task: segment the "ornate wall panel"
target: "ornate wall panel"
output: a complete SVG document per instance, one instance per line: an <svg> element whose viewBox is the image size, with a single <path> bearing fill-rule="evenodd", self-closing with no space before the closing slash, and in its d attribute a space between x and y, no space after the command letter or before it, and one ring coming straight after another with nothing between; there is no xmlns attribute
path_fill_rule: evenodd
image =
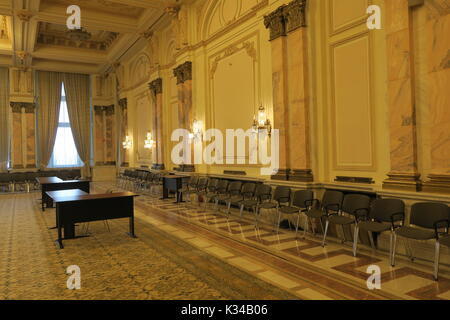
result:
<svg viewBox="0 0 450 320"><path fill-rule="evenodd" d="M374 156L373 151L371 91L370 62L370 41L367 33L335 44L332 48L332 84L333 98L332 117L334 133L333 140L336 169L351 170L370 170L374 168Z"/></svg>

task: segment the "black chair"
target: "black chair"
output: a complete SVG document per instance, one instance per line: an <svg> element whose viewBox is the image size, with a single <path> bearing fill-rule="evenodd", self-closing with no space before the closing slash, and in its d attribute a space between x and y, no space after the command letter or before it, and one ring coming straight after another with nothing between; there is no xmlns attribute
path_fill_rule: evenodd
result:
<svg viewBox="0 0 450 320"><path fill-rule="evenodd" d="M238 181L235 181L230 183L228 188L226 192L218 194L214 199L215 201L215 207L217 210L219 202L224 202L226 203L234 197L238 196L240 194L242 186L242 182ZM229 212L229 210L227 210L227 215Z"/></svg>
<svg viewBox="0 0 450 320"><path fill-rule="evenodd" d="M257 214L259 214L261 209L265 209L269 210L272 209L276 209L276 212L278 216L278 220L277 231L278 233L279 230L281 215L280 207L284 204L289 204L290 200L291 188L284 186L277 186L274 192L274 196L273 200L272 200L265 202L259 204L257 210L258 208Z"/></svg>
<svg viewBox="0 0 450 320"><path fill-rule="evenodd" d="M199 200L198 196L199 192L204 192L207 190L208 184L208 178L206 177L202 177L200 178L199 179L197 185L195 189L192 193L194 193L197 197L197 202L199 202Z"/></svg>
<svg viewBox="0 0 450 320"><path fill-rule="evenodd" d="M269 201L272 199L272 190L271 186L263 184L261 184L256 187L255 195L253 199L250 199L242 201L240 205L241 216L244 209L250 209L253 211L255 218L255 225L257 228L258 224L258 212L259 214L258 207L259 205L264 202Z"/></svg>
<svg viewBox="0 0 450 320"><path fill-rule="evenodd" d="M297 214L296 231L296 236L298 231L299 226L300 214L307 211L312 205L314 201L314 195L313 191L309 190L301 190L294 192L291 206L282 206L280 209L281 214L280 213L278 224L282 223L281 222L281 215L286 214L286 215L290 215ZM290 226L290 222L288 219L289 224ZM304 226L307 227L307 225Z"/></svg>
<svg viewBox="0 0 450 320"><path fill-rule="evenodd" d="M191 193L195 192L199 179L199 178L200 177L192 175L194 176L191 176L187 184L180 190L179 191L179 196L181 197L185 194L187 194L188 195L187 200L188 198L190 202L190 197Z"/></svg>
<svg viewBox="0 0 450 320"><path fill-rule="evenodd" d="M367 216L369 213L370 202L371 200L369 196L358 194L349 194L344 197L344 199L341 210L337 212L330 213L330 211L326 211L326 221L322 244L323 248L325 246L328 229L330 223L337 225L341 225L343 229L343 227L347 225L351 225L357 223L359 216Z"/></svg>
<svg viewBox="0 0 450 320"><path fill-rule="evenodd" d="M209 202L216 194L217 186L219 182L219 179L213 178L208 180L208 182L207 186L204 190L200 190L196 192L197 198L198 198L202 197L204 202L204 207L206 208Z"/></svg>
<svg viewBox="0 0 450 320"><path fill-rule="evenodd" d="M305 212L306 218L305 224L308 225L309 221L313 219L318 219L323 232L324 234L324 229L322 221L322 218L325 217L327 212L331 210L337 212L340 210L344 196L344 194L339 191L327 190L324 194L321 202L317 199L312 200L314 205L316 206L312 206L309 210ZM304 239L306 236L307 228L304 228ZM313 230L315 234L314 225L312 222Z"/></svg>
<svg viewBox="0 0 450 320"><path fill-rule="evenodd" d="M0 173L0 189L4 191L1 192L4 192L5 188L7 192L11 190L11 184L12 180L11 179L11 175L8 173Z"/></svg>
<svg viewBox="0 0 450 320"><path fill-rule="evenodd" d="M398 199L376 199L372 204L372 206L369 215L365 217L360 217L355 227L353 249L353 254L356 258L359 235L359 231L368 232L372 247L374 247L374 243L372 233L380 233L390 231L390 246L389 251L392 252L392 248L394 232L395 229L404 223L405 213L405 205L403 201Z"/></svg>
<svg viewBox="0 0 450 320"><path fill-rule="evenodd" d="M24 173L15 173L12 175L14 187L15 192L16 191L26 191L28 188L28 184L26 180L26 174Z"/></svg>
<svg viewBox="0 0 450 320"><path fill-rule="evenodd" d="M240 207L240 205L243 201L252 199L253 198L255 193L256 185L255 183L244 183L242 187L239 194L235 195L233 195L228 199L225 201L227 206L227 213L230 214L231 205L236 205ZM241 217L242 215L242 210L241 208L240 215Z"/></svg>
<svg viewBox="0 0 450 320"><path fill-rule="evenodd" d="M216 203L216 198L220 196L226 195L228 190L229 184L230 184L228 180L220 180L217 185L215 193L212 197L211 200L213 200L215 204L214 206L214 210L217 210L218 208L218 200Z"/></svg>
<svg viewBox="0 0 450 320"><path fill-rule="evenodd" d="M402 226L396 229L394 233L394 241L391 254L391 265L395 266L396 244L398 236L408 239L425 241L426 240L435 240L435 250L434 269L433 276L436 281L438 278L439 258L440 248L440 236L448 233L450 217L450 209L446 204L426 202L424 203L417 203L412 206L410 218L410 226ZM413 253L409 252L412 261L414 260ZM443 233L440 229L446 229Z"/></svg>

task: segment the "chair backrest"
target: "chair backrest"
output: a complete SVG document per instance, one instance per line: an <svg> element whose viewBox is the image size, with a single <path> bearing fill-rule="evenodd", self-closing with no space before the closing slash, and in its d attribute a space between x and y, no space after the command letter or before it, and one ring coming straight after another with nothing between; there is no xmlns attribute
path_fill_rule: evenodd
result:
<svg viewBox="0 0 450 320"><path fill-rule="evenodd" d="M291 188L284 186L277 186L274 193L274 200L281 204L282 203L289 203L290 201Z"/></svg>
<svg viewBox="0 0 450 320"><path fill-rule="evenodd" d="M430 229L434 228L435 223L442 220L450 220L450 209L447 205L440 203L424 202L414 204L411 208L411 214L410 223L417 226Z"/></svg>
<svg viewBox="0 0 450 320"><path fill-rule="evenodd" d="M7 183L11 182L10 174L5 173L1 173L3 174L0 174L0 183Z"/></svg>
<svg viewBox="0 0 450 320"><path fill-rule="evenodd" d="M255 195L260 202L268 200L271 200L272 196L272 187L268 185L265 184L261 184L257 186L256 190Z"/></svg>
<svg viewBox="0 0 450 320"><path fill-rule="evenodd" d="M344 200L342 206L342 211L353 215L357 213L360 214L365 214L367 215L369 213L370 203L371 200L369 196L360 194L347 194L344 198ZM366 209L366 211L362 210L359 212L354 212L359 209Z"/></svg>
<svg viewBox="0 0 450 320"><path fill-rule="evenodd" d="M188 186L191 187L195 188L197 186L199 179L199 177L197 176L191 176L188 183Z"/></svg>
<svg viewBox="0 0 450 320"><path fill-rule="evenodd" d="M208 178L206 177L202 177L200 178L199 178L197 186L198 189L205 189L207 187L208 183Z"/></svg>
<svg viewBox="0 0 450 320"><path fill-rule="evenodd" d="M372 203L372 207L370 213L370 218L374 219L380 222L391 222L391 216L396 213L405 213L405 204L402 200L398 199L377 199Z"/></svg>
<svg viewBox="0 0 450 320"><path fill-rule="evenodd" d="M227 192L229 184L229 181L227 180L220 180L218 183L216 191L221 194L223 194Z"/></svg>
<svg viewBox="0 0 450 320"><path fill-rule="evenodd" d="M325 208L330 205L334 205L337 204L339 208L332 208L335 209L340 209L343 201L344 195L343 193L339 191L327 190L324 194L322 200L322 208Z"/></svg>
<svg viewBox="0 0 450 320"><path fill-rule="evenodd" d="M36 177L36 173L34 172L27 172L26 174L25 172L25 177L27 181L34 182Z"/></svg>
<svg viewBox="0 0 450 320"><path fill-rule="evenodd" d="M311 205L311 203L314 198L314 194L312 190L299 190L294 193L293 198L292 205L296 207L302 208L306 208Z"/></svg>
<svg viewBox="0 0 450 320"><path fill-rule="evenodd" d="M149 173L146 178L146 181L151 182L153 179L155 175L153 172L149 172Z"/></svg>
<svg viewBox="0 0 450 320"><path fill-rule="evenodd" d="M242 186L242 182L238 181L234 181L230 183L228 191L230 195L239 195L241 192Z"/></svg>
<svg viewBox="0 0 450 320"><path fill-rule="evenodd" d="M209 192L215 192L217 188L218 182L219 184L219 179L218 179L212 178L214 179L209 179L207 188Z"/></svg>
<svg viewBox="0 0 450 320"><path fill-rule="evenodd" d="M246 199L253 198L255 194L256 186L256 184L254 183L246 183L242 186L241 193L241 194L245 200Z"/></svg>

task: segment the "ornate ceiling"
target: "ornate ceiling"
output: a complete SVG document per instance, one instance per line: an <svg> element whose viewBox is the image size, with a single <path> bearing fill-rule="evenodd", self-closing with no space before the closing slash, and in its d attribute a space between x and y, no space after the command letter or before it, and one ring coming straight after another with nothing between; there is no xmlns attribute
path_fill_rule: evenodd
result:
<svg viewBox="0 0 450 320"><path fill-rule="evenodd" d="M159 24L168 23L169 19L166 12L166 8L189 0L0 0L0 65L58 71L90 73L100 73L119 60L125 54L143 48L147 43L146 35ZM91 35L85 40L69 38L67 32L66 21L69 16L66 12L69 5L78 5L81 9L81 27Z"/></svg>

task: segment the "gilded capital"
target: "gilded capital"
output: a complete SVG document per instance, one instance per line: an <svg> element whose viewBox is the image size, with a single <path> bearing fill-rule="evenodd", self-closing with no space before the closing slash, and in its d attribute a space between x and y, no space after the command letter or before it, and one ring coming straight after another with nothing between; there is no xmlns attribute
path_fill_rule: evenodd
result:
<svg viewBox="0 0 450 320"><path fill-rule="evenodd" d="M162 85L163 83L162 78L159 78L149 83L149 87L150 89L155 95L162 94Z"/></svg>
<svg viewBox="0 0 450 320"><path fill-rule="evenodd" d="M122 110L126 110L127 108L127 98L122 98L124 99L121 99L118 101L119 105L122 109Z"/></svg>
<svg viewBox="0 0 450 320"><path fill-rule="evenodd" d="M284 14L283 10L285 6L281 6L273 12L266 16L264 16L264 26L270 30L270 41L274 40L282 36L286 36L286 26Z"/></svg>
<svg viewBox="0 0 450 320"><path fill-rule="evenodd" d="M36 106L34 103L18 102L10 102L10 105L13 113L21 113L21 109L23 108L25 109L25 113L34 113L36 108Z"/></svg>
<svg viewBox="0 0 450 320"><path fill-rule="evenodd" d="M294 0L288 4L279 7L275 11L264 17L264 26L270 30L270 41L274 40L282 36L286 36L290 32L302 27L306 26L306 0Z"/></svg>
<svg viewBox="0 0 450 320"><path fill-rule="evenodd" d="M173 70L174 74L177 78L177 84L180 84L186 82L184 81L192 80L192 62L188 61L183 64L179 66Z"/></svg>
<svg viewBox="0 0 450 320"><path fill-rule="evenodd" d="M289 33L299 28L306 26L306 0L294 0L283 8L286 27L286 31Z"/></svg>

